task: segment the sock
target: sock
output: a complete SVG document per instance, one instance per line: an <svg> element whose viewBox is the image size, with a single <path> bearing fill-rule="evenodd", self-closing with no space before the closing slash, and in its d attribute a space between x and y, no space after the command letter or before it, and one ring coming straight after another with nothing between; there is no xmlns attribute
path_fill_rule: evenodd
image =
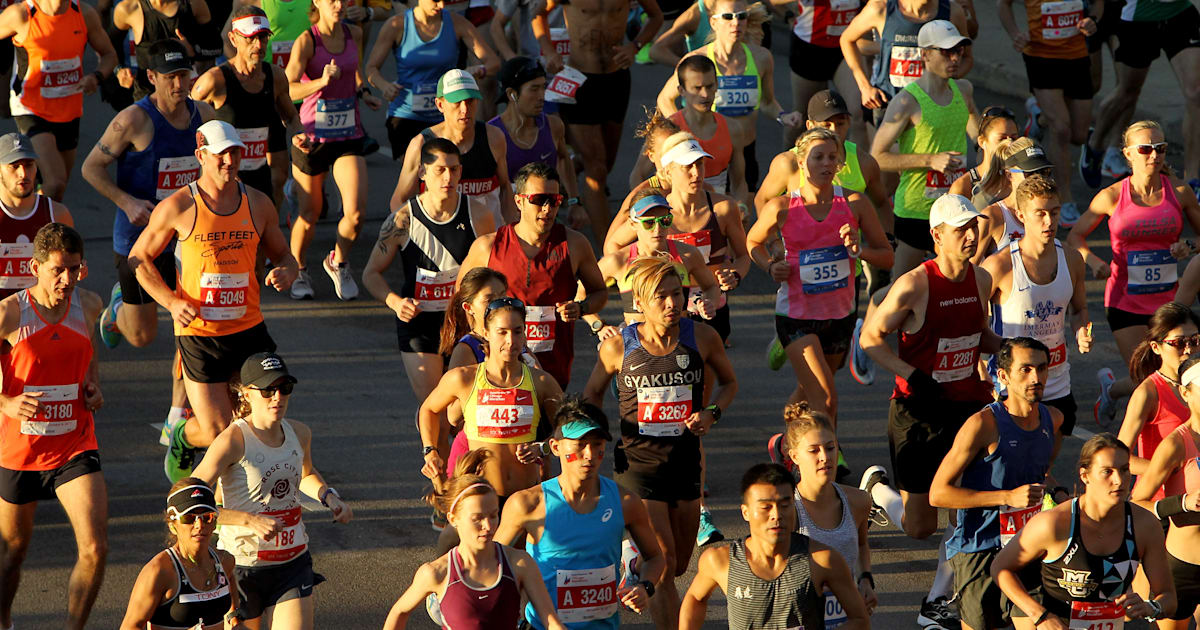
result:
<svg viewBox="0 0 1200 630"><path fill-rule="evenodd" d="M927 597L927 601L933 601L941 596L950 599L953 595L953 581L954 573L952 567L948 564L946 556L946 543L953 533L953 527L947 526L940 542L938 550L938 564L934 579Z"/></svg>
<svg viewBox="0 0 1200 630"><path fill-rule="evenodd" d="M167 418L169 425L173 425L177 421L184 418L187 411L184 407L176 407L172 406L169 411Z"/></svg>
<svg viewBox="0 0 1200 630"><path fill-rule="evenodd" d="M894 526L900 529L902 528L904 509L901 497L895 489L884 483L876 483L871 490L871 495L874 502L882 508L888 516Z"/></svg>

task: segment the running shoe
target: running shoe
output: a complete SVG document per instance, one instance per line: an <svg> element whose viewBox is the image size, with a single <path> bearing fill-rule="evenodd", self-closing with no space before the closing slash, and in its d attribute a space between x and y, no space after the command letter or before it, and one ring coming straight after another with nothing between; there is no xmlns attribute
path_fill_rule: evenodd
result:
<svg viewBox="0 0 1200 630"><path fill-rule="evenodd" d="M1095 189L1100 187L1101 183L1101 158L1100 154L1085 143L1081 148L1081 152L1079 160L1079 172L1082 179L1088 187Z"/></svg>
<svg viewBox="0 0 1200 630"><path fill-rule="evenodd" d="M173 418L170 416L167 417L160 432L159 443L163 446L170 446L171 441L171 437L177 427L191 418L193 414L191 408L184 408L182 413L179 417Z"/></svg>
<svg viewBox="0 0 1200 630"><path fill-rule="evenodd" d="M1061 227L1071 229L1081 216L1078 206L1075 202L1066 202L1061 205L1060 216L1060 223Z"/></svg>
<svg viewBox="0 0 1200 630"><path fill-rule="evenodd" d="M448 524L448 520L446 514L434 508L430 517L432 530L438 533L442 532Z"/></svg>
<svg viewBox="0 0 1200 630"><path fill-rule="evenodd" d="M291 287L289 293L291 299L296 300L313 299L314 295L310 276L306 270L300 269L298 274Z"/></svg>
<svg viewBox="0 0 1200 630"><path fill-rule="evenodd" d="M923 598L917 621L919 626L927 630L959 630L962 624L954 607L946 597L937 597L932 602Z"/></svg>
<svg viewBox="0 0 1200 630"><path fill-rule="evenodd" d="M439 627L444 627L444 623L440 608L440 603L436 594L432 593L426 597L425 606L427 613L431 620Z"/></svg>
<svg viewBox="0 0 1200 630"><path fill-rule="evenodd" d="M380 148L380 143L369 135L364 133L363 140L363 156L365 157L377 152Z"/></svg>
<svg viewBox="0 0 1200 630"><path fill-rule="evenodd" d="M619 589L636 584L640 579L639 570L639 566L641 558L640 553L636 546L630 539L624 538L622 542L622 546Z"/></svg>
<svg viewBox="0 0 1200 630"><path fill-rule="evenodd" d="M184 428L187 422L180 422L172 431L167 452L164 458L164 472L170 483L174 483L191 474L199 458L197 456L201 450L184 444Z"/></svg>
<svg viewBox="0 0 1200 630"><path fill-rule="evenodd" d="M99 334L104 345L111 349L118 346L123 337L117 324L116 315L117 308L123 303L121 288L119 282L114 284L110 296L110 301L102 312L99 321Z"/></svg>
<svg viewBox="0 0 1200 630"><path fill-rule="evenodd" d="M861 332L864 322L864 318L857 318L851 339L850 358L850 372L855 381L863 385L872 385L875 379L875 365L868 355L862 348L859 341Z"/></svg>
<svg viewBox="0 0 1200 630"><path fill-rule="evenodd" d="M1121 179L1130 175L1132 171L1130 166L1125 158L1119 149L1112 146L1107 147L1103 160L1101 171L1102 175L1116 179Z"/></svg>
<svg viewBox="0 0 1200 630"><path fill-rule="evenodd" d="M697 545L701 546L724 540L724 536L717 527L713 524L711 514L706 508L702 508L700 512L699 528L697 534Z"/></svg>
<svg viewBox="0 0 1200 630"><path fill-rule="evenodd" d="M1110 368L1104 367L1097 372L1097 376L1100 386L1100 393L1094 407L1094 417L1097 423L1102 427L1107 427L1107 424L1112 422L1116 414L1116 401L1111 397L1110 392L1111 388L1115 382L1115 378L1114 374Z"/></svg>
<svg viewBox="0 0 1200 630"><path fill-rule="evenodd" d="M1036 97L1030 95L1025 102L1025 108L1027 115L1027 119L1023 135L1040 141L1044 135L1044 130L1039 123L1038 118L1042 112L1037 102Z"/></svg>
<svg viewBox="0 0 1200 630"><path fill-rule="evenodd" d="M334 251L332 249L322 263L324 269L333 282L337 297L343 301L349 301L357 298L359 291L348 263L333 264Z"/></svg>
<svg viewBox="0 0 1200 630"><path fill-rule="evenodd" d="M778 371L787 361L786 353L782 345L779 341L777 336L771 338L771 341L768 346L766 354L766 359L768 367L773 371Z"/></svg>
<svg viewBox="0 0 1200 630"><path fill-rule="evenodd" d="M885 468L879 465L874 465L865 470L859 484L859 488L865 491L870 495L873 487L879 483L890 484ZM890 520L882 507L875 503L872 494L872 505L869 517L870 521L880 527L886 527L890 524Z"/></svg>

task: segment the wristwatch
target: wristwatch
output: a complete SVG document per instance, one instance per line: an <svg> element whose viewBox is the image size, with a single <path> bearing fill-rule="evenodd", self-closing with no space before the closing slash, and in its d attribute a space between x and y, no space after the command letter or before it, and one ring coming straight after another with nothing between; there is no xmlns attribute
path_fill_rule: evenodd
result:
<svg viewBox="0 0 1200 630"><path fill-rule="evenodd" d="M703 409L710 411L713 416L714 420L714 424L718 422L721 419L723 411L719 406L715 404L711 404Z"/></svg>
<svg viewBox="0 0 1200 630"><path fill-rule="evenodd" d="M1163 616L1163 609L1161 603L1154 599L1150 599L1145 601L1152 609L1152 613L1145 618L1150 621L1154 621Z"/></svg>
<svg viewBox="0 0 1200 630"><path fill-rule="evenodd" d="M422 451L423 457L427 457L430 453L438 451L436 446L424 446Z"/></svg>
<svg viewBox="0 0 1200 630"><path fill-rule="evenodd" d="M651 581L647 580L641 580L638 584L642 586L646 590L648 597L653 597L655 592L655 586Z"/></svg>
<svg viewBox="0 0 1200 630"><path fill-rule="evenodd" d="M605 325L603 321L598 319L590 323L590 328L593 334L598 334Z"/></svg>

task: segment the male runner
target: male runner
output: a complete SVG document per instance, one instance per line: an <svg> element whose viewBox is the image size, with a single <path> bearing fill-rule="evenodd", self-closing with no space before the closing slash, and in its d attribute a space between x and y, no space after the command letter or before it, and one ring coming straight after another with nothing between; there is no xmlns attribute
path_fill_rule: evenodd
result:
<svg viewBox="0 0 1200 630"><path fill-rule="evenodd" d="M46 224L57 222L74 227L73 217L66 206L37 191L38 157L29 138L13 131L0 137L0 209L3 213L0 217L0 297L6 297L37 284L30 263L33 254L33 242L38 231Z"/></svg>
<svg viewBox="0 0 1200 630"><path fill-rule="evenodd" d="M751 467L741 478L742 516L749 524L750 533L746 538L710 547L699 558L697 573L683 599L679 626L680 630L698 630L703 627L709 599L717 586L726 594L729 628L824 628L825 591L831 591L842 605L847 620L838 627L844 630L868 629L870 625L867 609L851 575L851 569L837 552L794 532L797 514L794 502L794 478L785 467L772 463L760 463Z"/></svg>
<svg viewBox="0 0 1200 630"><path fill-rule="evenodd" d="M101 82L114 73L117 57L96 10L89 5L72 0L33 0L9 5L0 15L0 39L12 37L12 44L21 49L16 65L16 77L8 96L10 110L19 131L31 139L40 156L43 193L58 201L62 201L75 160L83 107L83 95L95 92ZM98 68L90 74L83 74L83 55L89 43L98 58Z"/></svg>
<svg viewBox="0 0 1200 630"><path fill-rule="evenodd" d="M732 196L741 203L747 203L751 198L746 179L746 162L743 150L749 142L744 126L729 123L727 117L713 110L713 104L717 96L718 81L715 64L708 57L701 55L690 55L676 66L676 77L685 106L668 117L682 129L695 135L704 151L715 157L705 158L705 180L715 192Z"/></svg>
<svg viewBox="0 0 1200 630"><path fill-rule="evenodd" d="M244 145L232 125L216 120L203 124L196 132L196 158L200 163L199 179L157 204L146 227L129 253L129 264L147 293L171 313L184 374L184 385L195 416L173 427L163 469L172 483L189 475L197 462L197 451L207 446L232 422L233 411L227 384L250 354L275 351L276 345L268 333L259 306L259 285L255 271L259 250L274 263L264 282L278 291L287 291L299 270L279 227L276 210L266 194L246 187L236 178ZM178 238L178 245L172 249L178 262L178 287L169 286L153 262Z"/></svg>
<svg viewBox="0 0 1200 630"><path fill-rule="evenodd" d="M993 403L969 417L958 432L950 450L937 469L930 490L930 503L940 508L958 509L952 537L946 542L946 554L954 572L956 601L964 630L991 630L1010 626L1008 607L991 575L991 561L1029 519L1042 510L1047 475L1061 445L1063 416L1058 410L1041 403L1048 379L1051 350L1032 337L1007 338L997 355L998 377L1009 393L1004 400Z"/></svg>
<svg viewBox="0 0 1200 630"><path fill-rule="evenodd" d="M211 23L212 17L206 0L121 0L113 9L112 20L116 28L130 33L137 64L133 87L134 99L140 99L154 90L153 82L149 80L146 71L153 56L151 49L158 41L177 38L188 43L188 55L194 62L194 71L201 73L212 67L213 61L222 54L218 25Z"/></svg>
<svg viewBox="0 0 1200 630"><path fill-rule="evenodd" d="M13 604L30 541L38 501L57 498L66 513L77 544L77 558L67 590L67 628L84 629L102 581L107 555L107 493L98 454L92 414L103 404L91 334L103 304L101 297L76 285L85 272L83 239L73 228L54 222L37 231L30 266L37 284L0 302L0 335L11 348L0 357L0 533L0 627L11 629Z"/></svg>
<svg viewBox="0 0 1200 630"><path fill-rule="evenodd" d="M516 204L520 212L520 221L501 226L496 233L479 236L459 269L459 280L472 268L486 266L501 272L509 279L509 293L526 304L526 344L542 366L565 391L569 382L574 354L574 322L586 314L599 312L607 300L607 289L590 243L583 235L556 222L557 213L563 202L559 174L552 168L538 161L522 167L514 180ZM582 284L587 295L583 300L575 301L577 282Z"/></svg>
<svg viewBox="0 0 1200 630"><path fill-rule="evenodd" d="M649 602L667 567L641 499L599 472L611 437L607 418L600 408L572 396L560 406L554 419L556 427L548 442L549 451L560 461L561 475L511 495L505 506L495 540L525 546L539 569L561 621L573 630L619 628L619 606L623 604L638 613L648 610ZM637 571L640 581L619 586L623 534L627 531L641 555ZM526 607L526 621L539 630L544 627L530 604Z"/></svg>

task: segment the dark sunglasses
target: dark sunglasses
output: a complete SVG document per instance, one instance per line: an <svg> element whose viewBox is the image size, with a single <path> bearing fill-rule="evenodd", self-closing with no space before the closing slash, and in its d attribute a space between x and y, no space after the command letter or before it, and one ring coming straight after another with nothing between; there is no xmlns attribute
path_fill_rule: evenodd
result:
<svg viewBox="0 0 1200 630"><path fill-rule="evenodd" d="M1188 337L1181 337L1173 339L1166 339L1161 342L1178 350L1189 347L1194 348L1200 348L1200 334L1199 334Z"/></svg>
<svg viewBox="0 0 1200 630"><path fill-rule="evenodd" d="M1016 117L1013 111L1005 106L997 105L993 105L986 108L981 112L981 116L985 118L1004 118L1015 121Z"/></svg>
<svg viewBox="0 0 1200 630"><path fill-rule="evenodd" d="M530 203L536 206L557 208L561 206L565 197L561 194L539 193L528 194L518 193L517 196L526 200Z"/></svg>
<svg viewBox="0 0 1200 630"><path fill-rule="evenodd" d="M1167 141L1158 143L1150 144L1141 144L1133 145L1133 147L1140 155L1147 155L1154 153L1166 154L1168 145Z"/></svg>
<svg viewBox="0 0 1200 630"><path fill-rule="evenodd" d="M738 21L744 21L748 19L748 11L745 10L737 12L728 12L716 14L717 18L727 21L737 20Z"/></svg>
<svg viewBox="0 0 1200 630"><path fill-rule="evenodd" d="M964 55L970 44L961 43L949 49L934 48L943 56L947 58L957 55Z"/></svg>
<svg viewBox="0 0 1200 630"><path fill-rule="evenodd" d="M669 213L658 217L648 217L635 219L640 223L642 228L648 230L654 229L655 225L660 225L665 228L670 227L673 223L673 214Z"/></svg>
<svg viewBox="0 0 1200 630"><path fill-rule="evenodd" d="M277 391L285 396L290 395L293 391L295 383L290 382L286 382L277 386L262 388L251 388L259 392L264 399L272 399Z"/></svg>
<svg viewBox="0 0 1200 630"><path fill-rule="evenodd" d="M500 308L509 307L517 309L524 312L526 308L524 303L515 297L505 296L506 297L497 298L488 303L485 312L485 317L493 311Z"/></svg>
<svg viewBox="0 0 1200 630"><path fill-rule="evenodd" d="M198 520L203 524L212 525L216 523L218 516L216 512L204 512L202 513L189 513L181 514L176 517L177 522L186 525L192 525Z"/></svg>

